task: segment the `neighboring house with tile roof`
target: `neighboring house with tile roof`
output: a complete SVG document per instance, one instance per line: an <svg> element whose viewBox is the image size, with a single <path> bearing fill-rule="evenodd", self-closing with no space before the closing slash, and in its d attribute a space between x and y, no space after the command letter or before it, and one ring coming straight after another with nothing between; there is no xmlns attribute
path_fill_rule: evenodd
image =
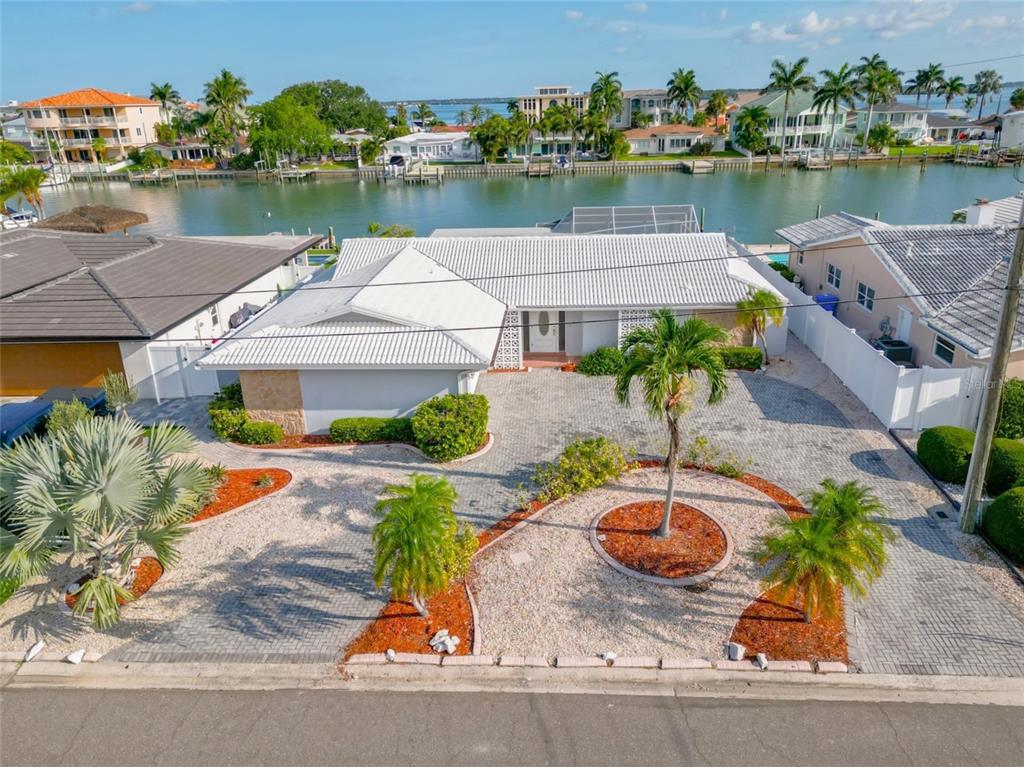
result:
<svg viewBox="0 0 1024 767"><path fill-rule="evenodd" d="M789 263L810 303L816 294L828 294L841 300L835 316L871 343L884 336L903 341L912 347L912 365L943 368L987 365L1006 282L1007 265L1013 246L1013 231L1001 226L957 224L898 226L867 220L860 227L848 213L830 217L829 231L814 232L816 221L776 230L791 245ZM1024 338L1019 330L1007 375L1024 378Z"/></svg>
<svg viewBox="0 0 1024 767"><path fill-rule="evenodd" d="M792 150L828 146L834 126L837 146L843 146L849 142L849 136L844 133L848 111L848 106L840 105L838 113L831 110L819 109L813 106L814 94L809 91L798 91L790 95L786 123L786 149ZM786 114L785 94L778 91L771 91L745 104L746 109L763 105L769 114L769 125L765 135L770 146L782 146L783 121ZM730 134L734 142L737 132L737 121L742 109L729 112Z"/></svg>
<svg viewBox="0 0 1024 767"><path fill-rule="evenodd" d="M954 220L965 223L1011 227L1017 226L1021 220L1022 210L1024 203L1024 191L1020 191L1015 195L1005 198L990 200L986 198L979 198L966 208L954 211Z"/></svg>
<svg viewBox="0 0 1024 767"><path fill-rule="evenodd" d="M0 396L35 395L57 386L95 386L106 370L124 371L140 386L140 396L161 398L213 392L190 390L181 375L180 355L195 357L197 351L291 287L310 271L301 257L320 237L214 238L86 235L26 229L0 232ZM216 389L216 379L207 379L208 388Z"/></svg>
<svg viewBox="0 0 1024 767"><path fill-rule="evenodd" d="M141 148L156 141L156 124L162 121L160 104L150 99L93 88L84 88L49 97L28 101L18 105L32 140L29 148L37 159L47 159L50 141L55 141L71 162L114 161L124 159L133 148ZM103 139L103 149L99 154L93 144L98 139Z"/></svg>
<svg viewBox="0 0 1024 767"><path fill-rule="evenodd" d="M537 363L560 364L603 346L617 346L630 329L650 322L650 310L668 306L682 315L701 315L735 331L735 304L753 288L772 289L769 282L733 251L723 233L686 234L499 236L346 239L336 265L224 339L196 364L200 369L239 372L247 408L256 416L277 421L291 432L324 433L336 417L408 415L423 401L439 394L474 392L479 374L489 369L520 369ZM768 348L774 355L785 350L785 327L771 329Z"/></svg>
<svg viewBox="0 0 1024 767"><path fill-rule="evenodd" d="M632 155L646 155L686 153L696 144L711 144L711 151L721 151L724 147L724 138L717 133L713 124L700 127L684 124L665 124L657 126L642 128L633 128L622 133L630 145Z"/></svg>
<svg viewBox="0 0 1024 767"><path fill-rule="evenodd" d="M679 106L670 99L666 88L655 88L651 89L628 89L622 91L622 106L619 112L613 115L611 124L614 129L625 130L633 127L633 115L637 113L649 115L651 119L651 127L669 123L673 116L680 114Z"/></svg>

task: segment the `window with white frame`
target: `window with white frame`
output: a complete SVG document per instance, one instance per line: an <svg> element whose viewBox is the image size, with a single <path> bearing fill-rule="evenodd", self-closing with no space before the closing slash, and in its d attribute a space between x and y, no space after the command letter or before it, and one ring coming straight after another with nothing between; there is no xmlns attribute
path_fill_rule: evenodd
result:
<svg viewBox="0 0 1024 767"><path fill-rule="evenodd" d="M934 356L948 364L952 364L954 358L955 348L954 344L942 337L936 335L936 340L934 350Z"/></svg>
<svg viewBox="0 0 1024 767"><path fill-rule="evenodd" d="M841 284L842 270L830 263L827 266L826 282L835 289L839 289Z"/></svg>
<svg viewBox="0 0 1024 767"><path fill-rule="evenodd" d="M875 290L863 283L858 283L857 294L857 303L868 312L873 311L875 294Z"/></svg>

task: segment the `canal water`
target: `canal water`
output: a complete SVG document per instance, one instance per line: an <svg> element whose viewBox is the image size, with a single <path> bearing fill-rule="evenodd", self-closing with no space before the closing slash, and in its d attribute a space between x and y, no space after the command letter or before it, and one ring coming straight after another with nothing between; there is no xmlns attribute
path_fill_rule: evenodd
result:
<svg viewBox="0 0 1024 767"><path fill-rule="evenodd" d="M888 223L947 223L955 209L964 207L978 197L998 198L1012 195L1021 188L1012 170L933 164L922 174L915 163L905 163L901 169L892 165L809 172L792 169L784 177L777 171L731 171L697 177L674 171L652 173L528 179L519 177L451 179L441 185L425 186L345 180L322 180L286 184L224 181L180 182L180 187L132 186L125 182L88 185L81 183L43 193L47 215L82 204L104 204L141 211L149 217L149 224L131 230L139 233L202 235L267 233L271 231L324 232L332 225L338 237L364 235L369 221L410 226L423 236L438 227L523 226L554 220L575 206L614 205L691 204L706 211L706 230L727 232L746 242L768 242L777 228L814 217L818 204L824 214L843 210L872 218L877 212Z"/></svg>

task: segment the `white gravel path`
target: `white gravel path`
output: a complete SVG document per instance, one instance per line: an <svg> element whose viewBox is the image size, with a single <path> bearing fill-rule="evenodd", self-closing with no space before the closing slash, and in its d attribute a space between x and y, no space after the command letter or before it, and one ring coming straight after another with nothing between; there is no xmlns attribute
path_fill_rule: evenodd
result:
<svg viewBox="0 0 1024 767"><path fill-rule="evenodd" d="M733 562L705 593L694 593L679 587L651 585L620 574L599 559L588 539L589 524L597 513L637 499L662 497L666 479L661 469L649 469L628 474L608 487L592 490L542 513L532 524L506 536L479 557L473 583L479 609L483 653L498 655L593 655L610 649L622 655L719 658L743 609L760 593L759 580L763 572L747 554L774 519L786 519L780 508L760 492L729 479L697 472L680 472L675 499L708 512L730 529L736 547Z"/></svg>

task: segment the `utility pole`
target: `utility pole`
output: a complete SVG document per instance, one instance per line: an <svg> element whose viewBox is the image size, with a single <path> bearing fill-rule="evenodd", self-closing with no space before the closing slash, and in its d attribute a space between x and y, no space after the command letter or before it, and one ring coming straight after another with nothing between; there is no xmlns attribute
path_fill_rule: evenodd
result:
<svg viewBox="0 0 1024 767"><path fill-rule="evenodd" d="M990 364L987 371L980 417L961 506L960 529L966 533L973 533L977 522L979 505L1000 408L1003 385L1016 327L1020 293L1021 276L1024 269L1024 206L1016 228L1014 244L1008 270L1007 282Z"/></svg>

